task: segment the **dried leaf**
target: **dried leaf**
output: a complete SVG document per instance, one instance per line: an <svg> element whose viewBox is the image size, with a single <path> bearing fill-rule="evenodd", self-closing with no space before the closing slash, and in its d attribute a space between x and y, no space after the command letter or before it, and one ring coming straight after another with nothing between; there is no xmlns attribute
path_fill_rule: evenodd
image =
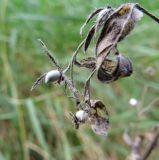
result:
<svg viewBox="0 0 159 160"><path fill-rule="evenodd" d="M109 123L108 119L107 119L103 117L97 116L98 117L94 117L96 118L92 120L93 124L92 123L91 127L94 132L95 133L99 135L106 136L107 136L108 132L108 129Z"/></svg>
<svg viewBox="0 0 159 160"><path fill-rule="evenodd" d="M118 61L116 60L105 59L102 64L100 68L98 69L97 76L100 81L105 83L109 83L117 79L114 75L114 74L116 71L118 67Z"/></svg>
<svg viewBox="0 0 159 160"><path fill-rule="evenodd" d="M131 14L134 7L134 4L129 3L127 4L122 5L113 12L109 17L105 23L99 38L96 45L96 53L97 55L104 51L110 44L114 44L114 46L115 46L121 37L123 33L124 29L126 29L126 31L130 28L128 23L131 19ZM128 25L128 29L126 28Z"/></svg>
<svg viewBox="0 0 159 160"><path fill-rule="evenodd" d="M106 22L104 26L100 36L96 45L97 64L97 71L101 66L102 64L105 59L105 57L109 54L111 50L115 48L118 42L123 35L122 36L123 32L125 37L126 35L126 33L124 31L128 25L128 21L130 20L131 14L134 7L134 4L132 4L128 3L121 6L112 14Z"/></svg>
<svg viewBox="0 0 159 160"><path fill-rule="evenodd" d="M88 17L85 22L80 29L80 33L81 37L83 34L83 30L84 28L87 24L87 22L88 24L90 20L97 14L105 8L99 8L97 9L91 13Z"/></svg>
<svg viewBox="0 0 159 160"><path fill-rule="evenodd" d="M97 110L97 108L102 109L105 107L104 103L100 100L95 100L91 99L90 101L91 105L92 108L96 108Z"/></svg>
<svg viewBox="0 0 159 160"><path fill-rule="evenodd" d="M97 20L95 26L95 34L98 32L101 27L103 27L104 24L112 13L114 12L114 9L110 7L108 7L104 9L98 14Z"/></svg>
<svg viewBox="0 0 159 160"><path fill-rule="evenodd" d="M88 33L88 34L85 41L84 48L85 53L86 51L87 50L90 43L95 33L95 26L93 26Z"/></svg>
<svg viewBox="0 0 159 160"><path fill-rule="evenodd" d="M80 67L86 67L84 68L94 69L96 65L96 58L92 57L87 57L89 58L83 59L80 61Z"/></svg>
<svg viewBox="0 0 159 160"><path fill-rule="evenodd" d="M85 45L84 46L84 50L86 51L95 33L97 33L98 30L102 27L103 27L103 26L105 22L109 16L114 10L110 7L105 7L107 8L103 8L102 11L101 9L98 15L97 20L94 26L92 26L92 27L89 31L87 36L86 37Z"/></svg>
<svg viewBox="0 0 159 160"><path fill-rule="evenodd" d="M37 79L34 83L32 87L31 86L31 91L33 91L39 84L40 86L41 81L44 80L45 77L47 73L42 74L40 77L37 78Z"/></svg>

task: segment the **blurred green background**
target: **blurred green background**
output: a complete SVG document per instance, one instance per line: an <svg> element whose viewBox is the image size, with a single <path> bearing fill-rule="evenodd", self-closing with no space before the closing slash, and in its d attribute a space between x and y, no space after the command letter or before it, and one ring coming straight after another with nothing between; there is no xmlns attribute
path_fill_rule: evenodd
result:
<svg viewBox="0 0 159 160"><path fill-rule="evenodd" d="M37 39L40 38L44 41L63 67L67 66L71 56L80 42L79 30L87 16L94 9L102 6L111 5L115 7L125 2L131 1L117 0L112 1L106 0L11 0L0 0L0 160L28 160L32 159L41 160L43 159L60 160L124 160L131 153L131 148L123 141L123 132L128 131L132 137L148 132L159 123L159 28L158 24L146 16L138 23L136 27L126 40L120 44L120 48L121 52L130 57L133 63L134 72L132 76L128 78L118 80L110 85L99 83L94 76L91 84L93 97L102 99L106 105L110 115L110 127L109 134L107 138L102 137L94 134L90 127L86 125L81 126L79 130L74 129L69 116L69 112L75 110L74 102L64 95L64 87L52 85L40 85L34 92L30 93L30 89L33 83L40 74L52 69L52 65L48 59L44 54L40 45ZM148 1L142 0L137 1L150 11L159 17L159 0ZM84 83L90 71L79 70L77 67L75 70L75 78L79 87ZM129 104L130 98L136 98L139 103L138 107L134 107ZM149 160L159 160L159 155L156 149L149 158ZM81 49L80 57L85 57ZM90 56L92 50L89 49Z"/></svg>

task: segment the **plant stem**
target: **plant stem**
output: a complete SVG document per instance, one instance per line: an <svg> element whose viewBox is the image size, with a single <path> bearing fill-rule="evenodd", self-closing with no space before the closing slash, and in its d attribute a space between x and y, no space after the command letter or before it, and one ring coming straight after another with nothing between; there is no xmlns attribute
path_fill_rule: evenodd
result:
<svg viewBox="0 0 159 160"><path fill-rule="evenodd" d="M143 155L140 160L144 160L148 159L148 158L155 147L157 142L159 138L159 127L158 127L154 137L153 139L149 144L145 150L144 154Z"/></svg>

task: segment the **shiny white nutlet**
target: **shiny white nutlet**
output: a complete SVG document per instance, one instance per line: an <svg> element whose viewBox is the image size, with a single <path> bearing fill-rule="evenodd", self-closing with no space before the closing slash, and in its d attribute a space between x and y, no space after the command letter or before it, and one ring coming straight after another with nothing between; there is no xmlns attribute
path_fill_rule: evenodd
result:
<svg viewBox="0 0 159 160"><path fill-rule="evenodd" d="M45 80L45 83L55 82L59 80L61 76L61 72L57 70L51 70L53 71L49 71L46 75L45 78L44 82Z"/></svg>
<svg viewBox="0 0 159 160"><path fill-rule="evenodd" d="M134 98L132 98L129 100L129 104L132 106L137 106L138 104L138 100Z"/></svg>
<svg viewBox="0 0 159 160"><path fill-rule="evenodd" d="M88 113L83 110L78 110L80 111L77 111L75 115L77 119L81 122L85 122L88 118Z"/></svg>
<svg viewBox="0 0 159 160"><path fill-rule="evenodd" d="M142 20L141 19L143 16L143 12L136 8L134 8L132 14L133 19L136 21Z"/></svg>

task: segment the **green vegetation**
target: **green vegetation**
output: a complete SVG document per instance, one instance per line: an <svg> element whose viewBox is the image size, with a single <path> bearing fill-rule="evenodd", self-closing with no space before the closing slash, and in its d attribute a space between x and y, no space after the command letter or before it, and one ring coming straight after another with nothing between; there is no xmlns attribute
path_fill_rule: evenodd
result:
<svg viewBox="0 0 159 160"><path fill-rule="evenodd" d="M136 29L120 44L120 50L126 55L130 57L133 63L134 71L132 76L115 82L110 85L102 84L94 77L91 84L93 89L92 92L94 97L100 97L106 105L110 115L110 128L108 137L106 138L96 135L92 131L89 126L81 126L79 130L74 129L69 116L69 112L74 109L74 102L63 94L65 88L53 85L41 85L31 94L30 89L33 83L40 74L50 70L52 65L46 56L45 56L37 39L40 38L44 41L62 66L67 66L73 52L81 41L79 34L80 27L89 13L96 8L110 4L116 6L129 1L123 0L115 0L112 2L108 0L60 0L0 0L0 160L19 160L40 159L73 160L123 160L130 154L131 148L126 144L122 138L124 131L129 131L133 138L135 135L144 133L151 130L155 126L159 124L159 111L158 113L159 100L159 25L155 22L146 16L138 23ZM148 1L142 0L137 0L140 4L159 17L159 0ZM89 72L77 69L76 72L76 78L80 87L87 77ZM140 102L138 107L132 107L129 103L129 98L135 98ZM149 160L158 160L159 154L156 149L151 155ZM81 52L80 57L86 56ZM90 55L93 50L89 49ZM140 114L142 110L146 111Z"/></svg>

